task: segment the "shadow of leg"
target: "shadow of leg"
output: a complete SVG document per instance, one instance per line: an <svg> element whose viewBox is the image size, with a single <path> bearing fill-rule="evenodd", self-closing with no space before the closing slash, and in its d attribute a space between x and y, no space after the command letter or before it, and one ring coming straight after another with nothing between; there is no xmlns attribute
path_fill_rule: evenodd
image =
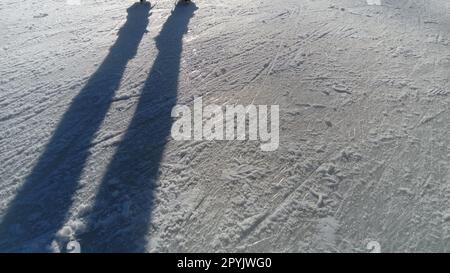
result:
<svg viewBox="0 0 450 273"><path fill-rule="evenodd" d="M93 208L87 224L87 232L80 237L82 252L145 252L147 242L146 237L151 217L153 202L154 181L158 178L158 173L165 144L170 133L172 123L171 112L177 101L178 78L179 74L182 49L182 39L187 30L188 23L197 8L192 5L178 5L165 23L156 41L159 52L143 88L137 107L126 134L119 145L102 182Z"/></svg>
<svg viewBox="0 0 450 273"><path fill-rule="evenodd" d="M0 228L0 251L24 251L43 252L48 251L55 234L63 225L67 212L71 205L71 199L76 190L83 168L89 154L89 147L95 134L99 128L110 106L112 98L118 87L128 61L134 57L140 42L147 29L150 5L134 4L127 10L128 14L126 22L120 30L115 44L111 47L108 55L98 69L90 78L86 85L73 100L69 108L63 116L45 149L27 179L10 204L6 213L1 219Z"/></svg>

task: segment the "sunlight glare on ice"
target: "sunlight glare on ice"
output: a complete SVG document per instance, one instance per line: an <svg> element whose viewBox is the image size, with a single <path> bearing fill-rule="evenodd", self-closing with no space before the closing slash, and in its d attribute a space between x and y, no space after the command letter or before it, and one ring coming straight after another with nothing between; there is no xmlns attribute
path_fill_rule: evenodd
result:
<svg viewBox="0 0 450 273"><path fill-rule="evenodd" d="M65 2L69 5L81 5L81 0L68 0Z"/></svg>
<svg viewBox="0 0 450 273"><path fill-rule="evenodd" d="M366 0L368 5L382 5L382 0Z"/></svg>

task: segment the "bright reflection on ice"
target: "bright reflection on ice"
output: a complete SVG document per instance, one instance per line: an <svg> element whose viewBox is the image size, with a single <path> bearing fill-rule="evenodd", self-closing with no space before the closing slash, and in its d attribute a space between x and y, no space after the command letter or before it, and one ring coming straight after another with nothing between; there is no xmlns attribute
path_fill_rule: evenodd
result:
<svg viewBox="0 0 450 273"><path fill-rule="evenodd" d="M382 5L382 0L366 0L368 5Z"/></svg>
<svg viewBox="0 0 450 273"><path fill-rule="evenodd" d="M66 3L69 5L81 5L81 0L66 0Z"/></svg>

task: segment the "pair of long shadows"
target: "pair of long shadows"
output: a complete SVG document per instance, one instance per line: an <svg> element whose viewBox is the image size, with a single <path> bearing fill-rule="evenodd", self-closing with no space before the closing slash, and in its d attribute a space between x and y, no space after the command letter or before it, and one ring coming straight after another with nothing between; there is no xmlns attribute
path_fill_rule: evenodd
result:
<svg viewBox="0 0 450 273"><path fill-rule="evenodd" d="M177 5L163 26L161 32L156 38L156 44L159 51L143 87L137 107L128 128L115 153L100 184L92 211L88 218L86 232L78 237L83 252L144 252L148 243L146 239L152 212L154 182L158 177L159 168L165 144L171 129L171 109L176 104L183 36L186 32L189 21L197 8L192 2L188 5ZM50 246L56 234L63 226L81 175L89 154L89 149L96 134L105 118L115 93L118 88L127 64L135 55L149 22L150 4L133 4L129 9L126 22L119 31L117 39L103 62L74 100L62 118L49 142L32 171L2 217L0 225L0 252L21 251L43 252L50 251Z"/></svg>

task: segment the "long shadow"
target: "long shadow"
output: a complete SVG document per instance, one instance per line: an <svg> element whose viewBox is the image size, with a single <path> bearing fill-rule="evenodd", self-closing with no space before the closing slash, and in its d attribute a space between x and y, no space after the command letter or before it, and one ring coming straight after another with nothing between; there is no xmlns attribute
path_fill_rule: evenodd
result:
<svg viewBox="0 0 450 273"><path fill-rule="evenodd" d="M63 225L67 213L72 203L71 199L77 188L82 171L89 153L89 147L109 108L115 92L118 88L127 63L135 56L138 47L148 25L150 5L146 4L135 4L127 9L128 14L126 22L120 30L116 41L110 49L109 53L97 70L90 78L85 86L73 100L69 108L63 116L43 153L22 187L18 192L0 222L0 252L13 251L19 252L23 251L42 252L48 251L55 234Z"/></svg>
<svg viewBox="0 0 450 273"><path fill-rule="evenodd" d="M165 23L156 39L158 54L142 90L140 99L128 129L117 149L100 186L92 212L87 222L87 232L78 238L83 252L144 252L147 245L146 237L151 219L155 182L158 178L160 164L166 141L169 136L172 122L171 111L177 100L178 79L180 68L180 61L182 50L182 39L187 30L188 24L196 9L195 4L178 4Z"/></svg>

